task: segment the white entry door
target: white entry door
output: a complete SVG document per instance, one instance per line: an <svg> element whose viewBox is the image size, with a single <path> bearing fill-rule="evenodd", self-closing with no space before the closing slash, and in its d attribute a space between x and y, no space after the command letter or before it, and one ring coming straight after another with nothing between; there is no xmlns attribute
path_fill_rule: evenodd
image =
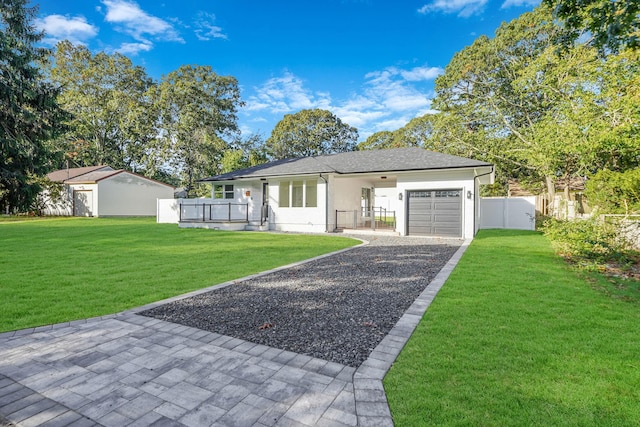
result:
<svg viewBox="0 0 640 427"><path fill-rule="evenodd" d="M75 190L73 193L73 208L74 216L93 216L93 190Z"/></svg>

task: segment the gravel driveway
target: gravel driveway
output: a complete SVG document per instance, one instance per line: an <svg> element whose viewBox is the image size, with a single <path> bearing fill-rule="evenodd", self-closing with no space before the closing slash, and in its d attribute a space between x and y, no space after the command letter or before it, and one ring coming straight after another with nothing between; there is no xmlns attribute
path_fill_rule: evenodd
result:
<svg viewBox="0 0 640 427"><path fill-rule="evenodd" d="M383 236L364 236L371 244L335 255L170 303L139 313L143 315L202 329L281 349L304 354L357 368L391 329L407 309L457 250L463 241Z"/></svg>

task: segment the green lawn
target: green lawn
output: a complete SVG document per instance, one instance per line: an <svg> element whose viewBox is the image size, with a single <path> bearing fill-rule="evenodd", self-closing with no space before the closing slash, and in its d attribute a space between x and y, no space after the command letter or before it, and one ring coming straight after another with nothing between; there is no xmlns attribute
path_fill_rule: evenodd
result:
<svg viewBox="0 0 640 427"><path fill-rule="evenodd" d="M179 229L175 224L156 224L154 219L144 218L107 219L101 218L67 218L19 221L0 218L0 332L113 313L230 280L357 244L355 240L337 236L228 232L197 229Z"/></svg>
<svg viewBox="0 0 640 427"><path fill-rule="evenodd" d="M485 230L477 236L425 315L413 336L386 377L384 383L396 426L446 425L451 426L637 426L640 422L640 305L637 299L621 299L597 289L555 255L545 237L533 232Z"/></svg>

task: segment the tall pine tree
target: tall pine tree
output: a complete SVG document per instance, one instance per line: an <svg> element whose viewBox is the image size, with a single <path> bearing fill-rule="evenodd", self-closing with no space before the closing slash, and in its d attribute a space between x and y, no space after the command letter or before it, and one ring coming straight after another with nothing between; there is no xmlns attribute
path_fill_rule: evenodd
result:
<svg viewBox="0 0 640 427"><path fill-rule="evenodd" d="M56 166L55 155L51 141L60 133L63 113L56 100L59 91L45 80L39 65L43 63L49 54L49 50L34 46L45 34L36 30L32 22L37 11L35 7L27 7L27 0L0 0L0 210L14 212L24 212L30 209L35 198L41 190L42 176Z"/></svg>

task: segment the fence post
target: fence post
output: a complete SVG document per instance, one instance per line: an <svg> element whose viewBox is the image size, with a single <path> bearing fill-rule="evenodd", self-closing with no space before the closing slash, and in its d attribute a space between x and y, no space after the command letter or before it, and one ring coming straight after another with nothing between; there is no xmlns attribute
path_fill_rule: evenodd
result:
<svg viewBox="0 0 640 427"><path fill-rule="evenodd" d="M179 203L179 222L182 222L182 203Z"/></svg>

